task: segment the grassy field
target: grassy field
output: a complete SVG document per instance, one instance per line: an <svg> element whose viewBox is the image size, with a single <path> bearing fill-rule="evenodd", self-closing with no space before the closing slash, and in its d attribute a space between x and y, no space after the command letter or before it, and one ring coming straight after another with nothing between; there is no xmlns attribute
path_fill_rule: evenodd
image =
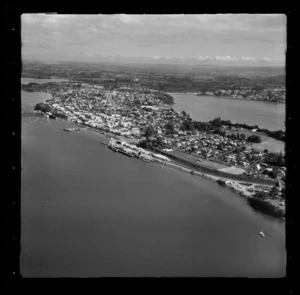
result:
<svg viewBox="0 0 300 295"><path fill-rule="evenodd" d="M224 165L214 162L207 160L205 160L199 157L189 154L176 150L168 153L171 154L182 159L189 161L193 163L196 163L204 167L210 168L218 170L218 169L227 168L229 167L225 165ZM197 160L201 161L197 163Z"/></svg>
<svg viewBox="0 0 300 295"><path fill-rule="evenodd" d="M263 142L270 139L271 138L265 135L262 135L256 132L253 132L249 130L245 129L240 129L232 128L232 130L226 130L226 135L229 135L233 133L235 134L239 133L240 135L243 134L247 137L251 136L252 135L256 135L260 136L260 137L262 141Z"/></svg>
<svg viewBox="0 0 300 295"><path fill-rule="evenodd" d="M274 152L278 153L282 151L284 154L285 152L284 147L285 149L285 144L283 141L279 141L271 138L261 143L257 144L254 144L250 147L261 151L261 150L268 149L269 152Z"/></svg>
<svg viewBox="0 0 300 295"><path fill-rule="evenodd" d="M240 168L234 167L229 167L220 169L217 170L233 174L240 175L238 174L242 174L246 171L245 170Z"/></svg>
<svg viewBox="0 0 300 295"><path fill-rule="evenodd" d="M267 148L270 152L274 152L279 153L281 150L284 154L284 150L285 144L283 141L279 141L270 137L254 132L244 129L238 129L234 128L231 130L227 130L226 133L227 134L237 133L246 135L246 137L253 135L257 135L261 137L262 142L258 144L253 144L248 146L248 148L253 148L257 150L262 151Z"/></svg>

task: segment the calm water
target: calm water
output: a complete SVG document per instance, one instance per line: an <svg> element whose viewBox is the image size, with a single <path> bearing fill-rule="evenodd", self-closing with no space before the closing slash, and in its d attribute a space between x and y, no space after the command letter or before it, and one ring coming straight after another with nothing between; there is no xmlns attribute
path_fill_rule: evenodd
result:
<svg viewBox="0 0 300 295"><path fill-rule="evenodd" d="M22 112L32 112L34 108L35 105L40 102L47 102L45 101L52 98L52 95L48 93L40 92L29 92L21 91L22 108ZM26 104L24 102L25 100Z"/></svg>
<svg viewBox="0 0 300 295"><path fill-rule="evenodd" d="M23 275L27 277L88 277L111 276L235 276L258 277L279 277L285 275L286 254L285 249L285 228L283 222L258 213L248 206L244 199L221 187L216 183L169 168L161 169L159 165L144 162L115 153L99 143L103 137L91 132L67 133L62 130L71 124L64 121L22 116L22 243L21 266ZM267 237L261 238L258 233L263 228ZM27 94L23 94L23 105L26 105Z"/></svg>
<svg viewBox="0 0 300 295"><path fill-rule="evenodd" d="M39 84L53 82L58 82L69 81L66 79L42 79L26 78L21 78L21 82L22 84L37 83Z"/></svg>
<svg viewBox="0 0 300 295"><path fill-rule="evenodd" d="M173 108L177 111L187 111L193 119L206 122L220 116L223 120L230 120L233 122L244 123L252 125L258 125L259 127L266 128L270 130L285 130L285 104L280 103L278 104L255 101L249 101L234 99L210 96L199 96L188 94L171 94L174 98L175 104Z"/></svg>

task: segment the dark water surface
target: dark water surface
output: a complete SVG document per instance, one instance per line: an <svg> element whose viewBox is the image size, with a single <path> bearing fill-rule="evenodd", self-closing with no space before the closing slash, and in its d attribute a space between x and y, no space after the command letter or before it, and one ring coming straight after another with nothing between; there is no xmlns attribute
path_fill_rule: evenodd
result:
<svg viewBox="0 0 300 295"><path fill-rule="evenodd" d="M270 103L259 101L249 101L245 100L211 96L199 96L188 94L171 94L174 98L175 103L174 110L179 111L186 111L195 120L206 122L220 116L223 120L231 120L232 122L243 123L254 125L271 130L285 130L285 104L281 103Z"/></svg>
<svg viewBox="0 0 300 295"><path fill-rule="evenodd" d="M21 266L23 275L27 277L63 277L138 276L235 276L258 277L280 277L285 275L286 254L285 249L285 227L282 221L260 214L249 207L244 199L221 187L216 183L169 168L161 169L159 165L144 162L115 153L100 143L103 138L95 133L86 131L67 133L62 128L72 125L64 121L22 116L22 243ZM265 232L266 238L258 236L262 227ZM23 92L23 104L26 104L26 97Z"/></svg>

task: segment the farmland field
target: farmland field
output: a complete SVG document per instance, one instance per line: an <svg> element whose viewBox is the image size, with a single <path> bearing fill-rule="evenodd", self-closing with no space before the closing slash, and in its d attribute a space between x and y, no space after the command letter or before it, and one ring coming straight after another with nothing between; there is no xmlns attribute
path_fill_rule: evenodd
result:
<svg viewBox="0 0 300 295"><path fill-rule="evenodd" d="M245 171L246 170L235 167L229 167L220 169L217 170L233 174L240 175L238 174L243 174Z"/></svg>
<svg viewBox="0 0 300 295"><path fill-rule="evenodd" d="M202 159L202 158L189 154L182 152L178 150L174 150L174 151L168 153L184 160L189 161L193 163L196 163L201 166L213 169L217 169L228 168L228 166L211 161ZM197 160L201 161L197 163Z"/></svg>
<svg viewBox="0 0 300 295"><path fill-rule="evenodd" d="M267 140L271 138L265 135L261 135L261 134L256 132L252 132L251 130L244 129L240 129L232 128L232 130L226 130L226 135L230 135L230 134L234 133L235 135L239 133L240 135L243 134L247 137L251 136L252 135L256 135L260 136L260 137L262 141L262 142Z"/></svg>
<svg viewBox="0 0 300 295"><path fill-rule="evenodd" d="M261 143L257 144L253 144L251 147L257 150L261 150L268 149L270 153L271 152L275 152L277 153L281 152L285 153L285 145L283 141L279 141L271 138Z"/></svg>

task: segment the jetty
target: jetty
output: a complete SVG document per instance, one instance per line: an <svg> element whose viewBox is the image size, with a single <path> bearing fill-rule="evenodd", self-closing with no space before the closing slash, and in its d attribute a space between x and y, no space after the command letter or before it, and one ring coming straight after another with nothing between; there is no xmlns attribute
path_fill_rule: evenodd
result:
<svg viewBox="0 0 300 295"><path fill-rule="evenodd" d="M125 141L117 140L111 138L107 145L108 147L114 151L119 152L131 157L136 157L148 163L154 161L152 162L157 162L161 163L166 161L170 161L170 159L162 155L153 153L136 146Z"/></svg>
<svg viewBox="0 0 300 295"><path fill-rule="evenodd" d="M69 132L75 131L79 131L81 129L79 128L65 128L62 130Z"/></svg>

